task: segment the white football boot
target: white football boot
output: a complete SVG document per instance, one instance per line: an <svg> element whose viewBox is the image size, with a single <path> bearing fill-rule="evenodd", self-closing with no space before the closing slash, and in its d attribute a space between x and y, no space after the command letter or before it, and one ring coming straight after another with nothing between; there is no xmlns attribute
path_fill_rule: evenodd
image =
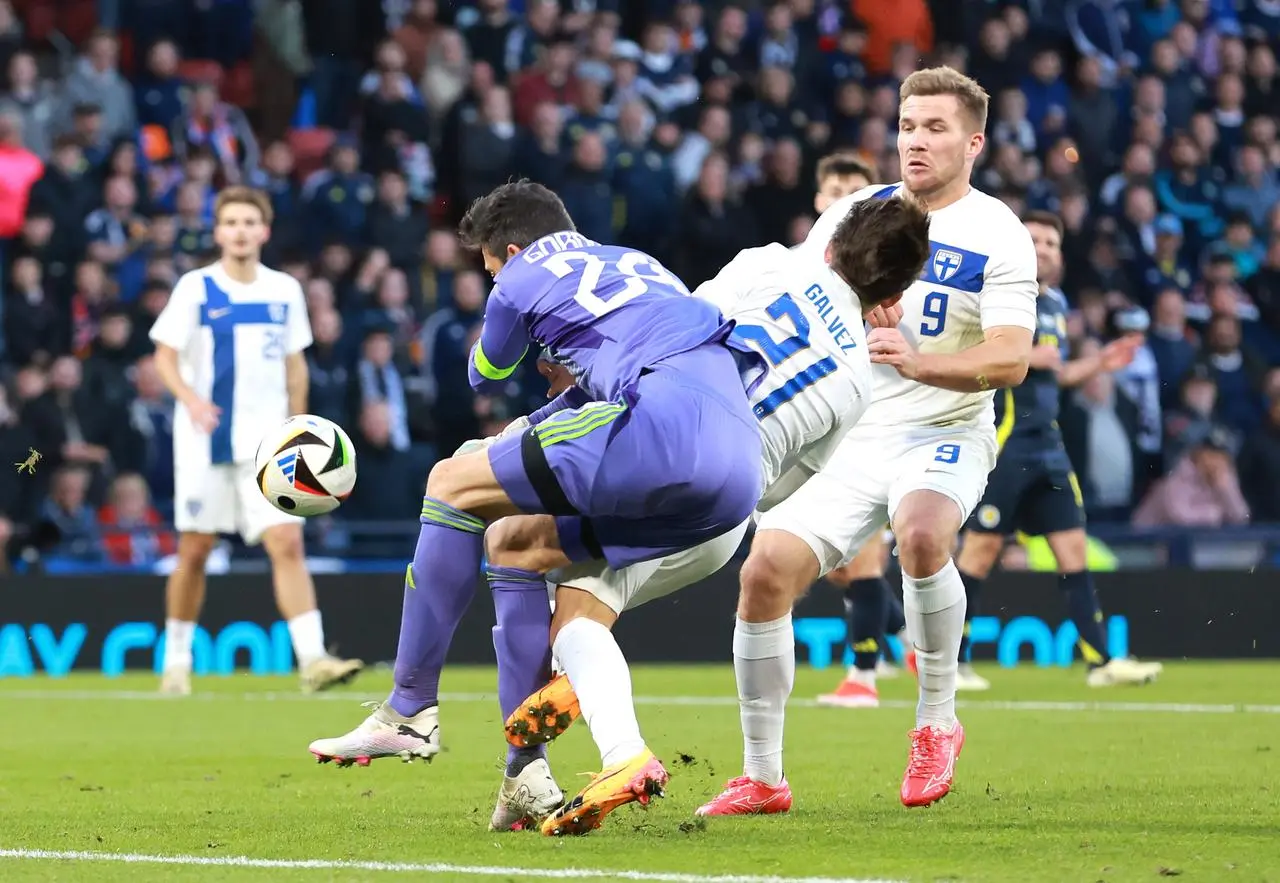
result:
<svg viewBox="0 0 1280 883"><path fill-rule="evenodd" d="M972 665L968 663L961 663L958 668L956 684L957 691L985 691L991 688L990 682L975 672Z"/></svg>
<svg viewBox="0 0 1280 883"><path fill-rule="evenodd" d="M1154 682L1163 670L1162 664L1158 662L1144 662L1128 657L1114 657L1104 665L1093 667L1088 673L1087 684L1091 687L1103 687L1119 685L1139 685Z"/></svg>
<svg viewBox="0 0 1280 883"><path fill-rule="evenodd" d="M318 692L348 683L358 675L364 667L363 661L356 659L344 659L327 655L312 661L299 672L301 688L304 693Z"/></svg>
<svg viewBox="0 0 1280 883"><path fill-rule="evenodd" d="M516 777L504 776L490 824L490 831L507 831L536 830L546 818L563 804L565 797L553 778L546 758L539 758L529 763Z"/></svg>
<svg viewBox="0 0 1280 883"><path fill-rule="evenodd" d="M342 767L354 765L368 766L372 759L398 757L407 763L419 758L430 762L441 749L437 707L430 707L411 717L403 717L385 703L370 702L363 705L373 708L373 712L354 730L337 738L318 739L310 744L309 751L322 763L333 762Z"/></svg>
<svg viewBox="0 0 1280 883"><path fill-rule="evenodd" d="M158 691L163 695L174 696L187 696L191 694L191 670L187 667L176 666L164 669Z"/></svg>

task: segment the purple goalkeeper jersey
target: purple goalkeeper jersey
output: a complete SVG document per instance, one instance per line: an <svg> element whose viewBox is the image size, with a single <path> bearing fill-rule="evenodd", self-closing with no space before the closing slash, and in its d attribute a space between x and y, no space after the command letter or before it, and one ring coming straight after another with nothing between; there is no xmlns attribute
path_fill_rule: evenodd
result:
<svg viewBox="0 0 1280 883"><path fill-rule="evenodd" d="M615 400L631 388L645 368L709 342L727 341L732 326L712 303L692 297L685 285L654 258L632 249L598 244L575 232L564 231L544 236L509 260L497 276L487 304L481 338L472 352L469 367L470 384L479 392L498 392L532 345L546 347L554 360L567 367L590 397L603 401Z"/></svg>

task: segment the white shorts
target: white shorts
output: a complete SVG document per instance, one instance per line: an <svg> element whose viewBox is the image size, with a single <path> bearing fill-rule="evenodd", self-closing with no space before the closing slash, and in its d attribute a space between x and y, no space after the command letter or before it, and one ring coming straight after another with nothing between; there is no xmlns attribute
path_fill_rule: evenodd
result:
<svg viewBox="0 0 1280 883"><path fill-rule="evenodd" d="M277 525L301 523L303 519L280 511L270 504L256 486L254 463L217 465L185 463L179 459L175 475L175 526L178 531L205 534L239 534L248 545L256 544L266 529Z"/></svg>
<svg viewBox="0 0 1280 883"><path fill-rule="evenodd" d="M839 446L825 467L786 499L758 517L757 530L782 530L805 540L818 559L822 576L850 561L870 538L882 530L906 495L915 490L930 490L952 499L959 511L961 525L982 498L989 473L996 462L997 447L993 429L912 428L887 435L880 427L855 427Z"/></svg>
<svg viewBox="0 0 1280 883"><path fill-rule="evenodd" d="M553 599L556 585L565 585L586 591L608 606L617 614L673 593L713 574L726 565L741 544L750 522L746 521L727 533L694 547L666 557L632 564L620 570L613 570L602 562L581 562L548 574L548 583Z"/></svg>

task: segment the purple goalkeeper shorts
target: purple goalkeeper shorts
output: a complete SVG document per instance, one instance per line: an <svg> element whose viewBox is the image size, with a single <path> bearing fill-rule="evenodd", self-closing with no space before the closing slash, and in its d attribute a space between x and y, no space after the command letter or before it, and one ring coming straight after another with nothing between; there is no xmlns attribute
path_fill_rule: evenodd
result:
<svg viewBox="0 0 1280 883"><path fill-rule="evenodd" d="M615 569L690 548L733 529L752 514L762 492L762 450L757 421L751 411L734 356L721 345L706 345L658 363L640 378L628 405L621 402L594 402L578 409L558 411L524 433L500 440L489 449L490 463L500 484L515 505L526 513L555 515L562 550L574 561L603 559Z"/></svg>

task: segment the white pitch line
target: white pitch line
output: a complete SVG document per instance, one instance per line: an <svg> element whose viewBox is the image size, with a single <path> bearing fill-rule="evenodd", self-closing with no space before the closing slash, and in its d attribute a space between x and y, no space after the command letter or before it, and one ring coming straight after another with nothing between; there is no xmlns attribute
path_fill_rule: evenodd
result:
<svg viewBox="0 0 1280 883"><path fill-rule="evenodd" d="M1208 704L1186 703L1082 701L992 700L958 700L957 707L978 710L1061 712L1161 713L1182 714L1280 714L1280 704ZM0 699L59 700L74 701L97 700L120 701L267 701L334 701L355 703L379 697L345 692L330 692L307 695L296 692L269 691L257 692L201 692L179 699L152 691L36 690L0 690ZM733 696L634 696L635 703L641 705L672 705L709 708L739 705ZM441 693L441 701L462 703L497 702L496 694L477 692ZM880 708L901 709L916 708L914 700L881 700ZM788 703L791 708L822 708L815 699L791 698Z"/></svg>
<svg viewBox="0 0 1280 883"><path fill-rule="evenodd" d="M0 849L0 859L90 862L303 870L341 870L425 874L447 874L472 877L500 877L512 879L538 878L583 880L606 879L641 881L645 883L895 883L884 879L740 875L716 875L575 868L542 869L519 867L476 866L434 862L422 863L315 859L305 860L263 859L240 856L151 855L143 854L27 849Z"/></svg>

